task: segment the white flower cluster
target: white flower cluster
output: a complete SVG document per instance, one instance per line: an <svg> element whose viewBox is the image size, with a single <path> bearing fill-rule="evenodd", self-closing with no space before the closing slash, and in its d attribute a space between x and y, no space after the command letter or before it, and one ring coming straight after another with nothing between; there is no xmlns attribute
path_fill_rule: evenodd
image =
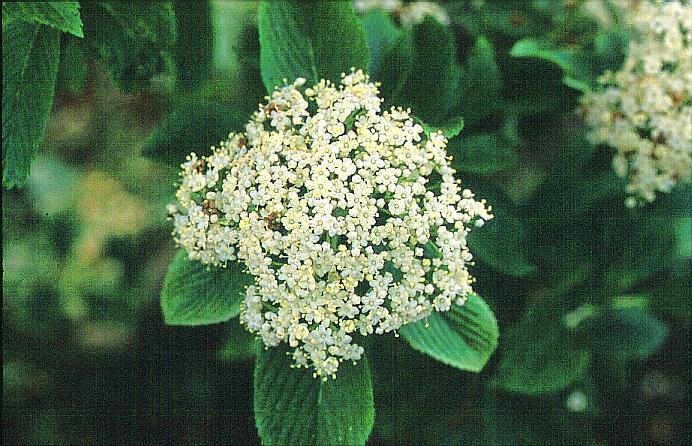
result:
<svg viewBox="0 0 692 446"><path fill-rule="evenodd" d="M389 12L397 16L403 26L410 26L422 23L427 16L431 16L444 25L449 25L451 21L449 15L442 5L435 2L423 1L416 1L405 4L400 0L353 0L356 11L360 12L364 12L377 9Z"/></svg>
<svg viewBox="0 0 692 446"><path fill-rule="evenodd" d="M692 45L692 5L675 1L666 3L641 2L629 19L637 38L630 43L627 57L622 68L616 73L606 73L599 79L604 89L584 96L583 103L587 124L591 127L590 136L593 143L606 143L618 150L613 162L617 174L628 179L627 192L633 195L627 201L628 206L655 200L656 192L669 192L676 184L689 182L692 169Z"/></svg>
<svg viewBox="0 0 692 446"><path fill-rule="evenodd" d="M471 190L461 190L446 156L446 138L438 132L427 135L408 111L397 108L382 112L377 88L360 69L344 76L339 87L325 80L310 88L303 88L304 78L276 90L246 126L246 133L232 134L205 158L192 153L182 167L182 183L176 195L180 205L171 207L175 241L188 251L190 259L217 266L239 258L255 278L255 285L248 287L240 321L269 347L286 342L292 349L296 366L314 366L315 376L334 376L341 361L360 359L364 349L354 342L353 335L383 334L424 318L434 310L447 312L452 304L463 304L474 282L466 267L472 259L465 240L471 227L492 218L483 200L476 201Z"/></svg>

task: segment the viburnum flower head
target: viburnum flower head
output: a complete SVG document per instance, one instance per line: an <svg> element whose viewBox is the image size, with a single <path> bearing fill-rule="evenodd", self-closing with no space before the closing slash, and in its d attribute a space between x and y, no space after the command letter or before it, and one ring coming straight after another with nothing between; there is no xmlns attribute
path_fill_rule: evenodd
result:
<svg viewBox="0 0 692 446"><path fill-rule="evenodd" d="M657 192L669 192L676 184L689 182L692 170L692 6L686 2L644 2L638 2L628 20L636 38L629 45L627 58L618 73L606 73L599 80L604 88L584 96L583 103L587 124L592 128L589 135L593 143L604 143L618 150L612 163L618 175L628 179L627 191L631 194L627 202L628 206L634 206L639 202L654 201Z"/></svg>
<svg viewBox="0 0 692 446"><path fill-rule="evenodd" d="M190 154L183 166L177 204L170 209L174 225L173 237L189 254L190 260L220 266L239 259L254 278L241 307L241 323L259 336L267 347L288 343L296 366L314 367L314 376L335 376L341 361L359 361L364 349L354 341L357 336L393 332L436 311L448 311L452 304L463 305L474 280L466 269L473 258L467 246L467 233L491 218L490 209L469 190L460 188L445 152L446 139L440 132L427 134L407 110L396 108L382 112L378 89L360 69L342 77L340 86L324 80L306 89L304 78L277 89L247 124L244 133L233 133L206 157Z"/></svg>

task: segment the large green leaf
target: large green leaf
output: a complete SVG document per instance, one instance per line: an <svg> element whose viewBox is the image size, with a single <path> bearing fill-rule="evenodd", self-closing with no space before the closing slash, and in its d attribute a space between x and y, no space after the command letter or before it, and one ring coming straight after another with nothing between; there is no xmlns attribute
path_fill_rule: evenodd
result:
<svg viewBox="0 0 692 446"><path fill-rule="evenodd" d="M63 32L69 33L79 37L84 37L80 15L80 6L78 2L2 2L2 17L3 25L15 20L21 20L49 26Z"/></svg>
<svg viewBox="0 0 692 446"><path fill-rule="evenodd" d="M453 156L452 166L458 171L485 175L489 174L512 167L518 160L518 156L515 150L515 145L498 133L481 133L468 136L462 136L452 141L448 144L448 153Z"/></svg>
<svg viewBox="0 0 692 446"><path fill-rule="evenodd" d="M173 47L176 37L175 18L171 2L145 2L123 1L121 2L89 2L82 4L82 19L84 23L85 39L95 56L104 60L113 78L120 87L126 90L133 90L147 87L152 77L163 72L168 68L170 56L167 52Z"/></svg>
<svg viewBox="0 0 692 446"><path fill-rule="evenodd" d="M397 99L401 106L410 106L416 116L431 124L438 124L449 119L449 114L453 104L450 98L457 88L460 77L460 69L456 62L456 49L454 37L449 28L428 15L423 22L413 28L413 42L414 50L413 68Z"/></svg>
<svg viewBox="0 0 692 446"><path fill-rule="evenodd" d="M260 45L260 59L262 78L269 93L282 84L284 78L290 82L299 77L305 78L310 85L322 78L338 82L342 72L349 72L351 67L360 68L368 72L368 51L362 24L353 10L351 2L303 2L295 0L279 1L264 0L260 2L258 14Z"/></svg>
<svg viewBox="0 0 692 446"><path fill-rule="evenodd" d="M503 351L497 376L497 382L503 389L513 392L527 394L556 393L583 377L587 370L590 360L590 352L577 344L561 319L554 318L557 307L533 308L513 327L504 335Z"/></svg>
<svg viewBox="0 0 692 446"><path fill-rule="evenodd" d="M407 28L403 29L396 27L390 14L383 11L374 10L364 14L363 23L370 52L370 67L372 79L381 83L380 89L382 97L386 100L388 105L400 105L390 100L396 99L410 74L413 67L413 58L414 50L411 30Z"/></svg>
<svg viewBox="0 0 692 446"><path fill-rule="evenodd" d="M83 41L82 41L71 35L67 34L63 34L61 41L61 49L56 88L57 91L66 91L76 93L83 91L87 81L87 67L84 55Z"/></svg>
<svg viewBox="0 0 692 446"><path fill-rule="evenodd" d="M270 93L275 87L283 84L283 79L292 80L302 77L306 79L309 85L317 82L318 78L314 52L311 41L305 31L301 29L299 17L301 12L300 5L294 2L279 2L261 1L259 7L258 16L260 43L260 63L262 78L266 88Z"/></svg>
<svg viewBox="0 0 692 446"><path fill-rule="evenodd" d="M474 127L480 124L484 118L492 115L497 111L500 90L502 86L493 46L486 38L481 36L472 50L467 61L460 85L459 97L455 98L459 103L459 109L454 111L463 116L469 126Z"/></svg>
<svg viewBox="0 0 692 446"><path fill-rule="evenodd" d="M186 155L195 150L199 154L207 154L211 145L218 145L220 141L225 140L230 132L244 130L245 118L233 108L227 105L219 103L199 100L182 100L175 105L159 126L146 141L142 150L144 155L154 159L176 165L184 162Z"/></svg>
<svg viewBox="0 0 692 446"><path fill-rule="evenodd" d="M412 347L448 365L464 370L475 372L480 372L487 362L497 346L499 334L497 323L492 311L479 295L471 294L466 303L462 306L453 305L449 311L442 313L434 312L425 320L403 326L400 330L401 335L410 343Z"/></svg>
<svg viewBox="0 0 692 446"><path fill-rule="evenodd" d="M323 380L312 376L312 370L291 368L292 358L283 346L260 350L254 372L254 404L257 429L264 445L364 445L374 424L374 401L369 367L364 356L356 365L346 362L340 365L336 379Z"/></svg>
<svg viewBox="0 0 692 446"><path fill-rule="evenodd" d="M182 249L176 256L170 266L165 278L161 296L161 304L165 322L170 325L201 325L217 323L226 321L238 315L240 310L239 305L243 299L246 286L252 284L252 277L243 272L242 266L238 263L230 264L226 268L208 267L197 261L190 261L186 252Z"/></svg>
<svg viewBox="0 0 692 446"><path fill-rule="evenodd" d="M46 126L53 102L60 48L60 32L42 25L21 21L14 21L3 25L2 34L2 50L3 86L2 111L3 120L2 129L3 186L10 188L23 185L30 171L30 166L37 149L43 140Z"/></svg>

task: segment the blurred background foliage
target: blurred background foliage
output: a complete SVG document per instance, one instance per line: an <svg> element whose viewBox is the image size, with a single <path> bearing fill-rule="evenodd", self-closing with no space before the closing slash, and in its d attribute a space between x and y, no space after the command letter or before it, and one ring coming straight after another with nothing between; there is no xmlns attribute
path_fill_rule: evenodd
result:
<svg viewBox="0 0 692 446"><path fill-rule="evenodd" d="M362 14L371 54L371 75L381 82L386 103L410 106L426 122L442 125L461 114L467 126L449 145L464 183L493 205L497 219L474 233L470 241L476 257L477 290L493 308L501 327L500 348L479 376L444 367L388 335L370 356L378 417L369 444L560 445L687 445L690 441L689 393L691 216L689 189L681 189L637 210L624 207L623 183L612 173L610 149L588 145L576 108L581 91L591 86L596 75L622 62L628 37L615 21L604 27L586 14L581 1L470 1L443 2L451 20L448 26L430 17L412 26L403 26L395 14L374 10ZM168 3L81 4L85 40L62 34L57 91L41 152L23 189L3 191L3 442L39 444L257 444L251 392L254 342L235 322L197 328L165 327L158 304L163 275L175 253L164 206L172 200L178 164L190 150L202 151L245 122L265 94L259 71L259 46L255 1L178 2Z"/></svg>

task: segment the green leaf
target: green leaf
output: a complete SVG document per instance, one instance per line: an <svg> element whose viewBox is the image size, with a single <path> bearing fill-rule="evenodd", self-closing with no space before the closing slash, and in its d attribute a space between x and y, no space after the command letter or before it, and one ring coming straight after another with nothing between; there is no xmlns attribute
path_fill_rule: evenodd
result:
<svg viewBox="0 0 692 446"><path fill-rule="evenodd" d="M613 357L619 357L623 359L645 359L655 352L664 342L668 334L667 326L644 308L630 307L611 310L590 321L582 331L588 335L589 344L606 356Z"/></svg>
<svg viewBox="0 0 692 446"><path fill-rule="evenodd" d="M268 92L272 92L274 88L283 84L283 79L294 80L300 77L305 78L308 85L313 85L318 81L318 77L314 51L311 40L305 31L301 29L299 17L301 13L300 5L294 2L279 2L261 1L259 5L258 16L260 43L260 63L262 78Z"/></svg>
<svg viewBox="0 0 692 446"><path fill-rule="evenodd" d="M455 138L463 130L464 126L464 119L460 117L444 124L438 125L430 125L423 122L419 120L419 122L423 128L425 133L429 135L434 132L441 131L444 136L449 140Z"/></svg>
<svg viewBox="0 0 692 446"><path fill-rule="evenodd" d="M38 24L21 21L14 21L3 25L2 34L3 43L2 48L3 86L2 111L3 118L2 137L3 185L9 188L23 185L30 171L31 163L39 146L42 142L52 105L56 81L60 47L60 32Z"/></svg>
<svg viewBox="0 0 692 446"><path fill-rule="evenodd" d="M220 141L225 140L231 131L243 131L246 119L232 107L220 103L198 100L189 100L185 99L175 104L170 112L166 115L157 129L152 133L143 146L142 152L147 157L175 165L184 162L186 155L195 150L199 154L207 154L212 145L218 145Z"/></svg>
<svg viewBox="0 0 692 446"><path fill-rule="evenodd" d="M486 175L510 168L515 165L518 160L518 156L515 150L515 145L498 133L483 133L467 136L463 136L452 141L448 145L447 150L449 154L453 156L452 166L458 171L477 174Z"/></svg>
<svg viewBox="0 0 692 446"><path fill-rule="evenodd" d="M292 359L283 346L262 349L258 354L254 375L254 405L256 424L262 443L268 445L343 445L364 445L374 424L374 401L369 367L364 356L355 366L347 361L340 365L336 379L321 380L313 377L311 371L303 368L291 368Z"/></svg>
<svg viewBox="0 0 692 446"><path fill-rule="evenodd" d="M361 22L353 10L351 2L301 2L296 0L280 1L262 0L259 5L258 15L260 44L260 61L262 78L268 91L272 92L276 86L282 86L284 77L290 82L299 77L306 78L308 85L314 85L321 77L338 83L342 72L349 72L351 67L360 68L368 72L368 51Z"/></svg>
<svg viewBox="0 0 692 446"><path fill-rule="evenodd" d="M550 47L549 45L530 39L524 39L515 43L510 51L510 55L514 57L531 57L543 59L551 62L557 65L564 71L569 71L572 69L572 65L571 55L568 51Z"/></svg>
<svg viewBox="0 0 692 446"><path fill-rule="evenodd" d="M79 40L73 36L68 34L63 34L61 41L61 51L57 77L57 85L56 89L59 91L67 91L73 93L81 92L85 88L87 80L87 67L84 56L83 41Z"/></svg>
<svg viewBox="0 0 692 446"><path fill-rule="evenodd" d="M315 56L317 71L320 78L329 79L336 82L340 80L341 73L349 73L351 66L369 73L369 53L361 20L356 14L350 2L304 2L302 7L305 13L305 19L304 26L311 31L310 34Z"/></svg>
<svg viewBox="0 0 692 446"><path fill-rule="evenodd" d="M553 308L533 308L513 327L507 330L498 372L495 382L507 391L531 395L558 392L584 376L590 363L590 352L576 343L560 319L552 319L557 309Z"/></svg>
<svg viewBox="0 0 692 446"><path fill-rule="evenodd" d="M492 45L485 37L480 36L477 41L468 58L460 86L459 101L460 99L459 110L455 111L465 118L469 126L474 127L480 124L483 119L496 113L499 102L499 95L502 84L500 78L494 49Z"/></svg>
<svg viewBox="0 0 692 446"><path fill-rule="evenodd" d="M170 57L168 52L176 42L175 18L171 2L145 2L123 1L121 2L87 2L82 4L82 16L85 32L85 40L95 57L104 60L112 77L119 86L126 91L147 88L152 77L167 70Z"/></svg>
<svg viewBox="0 0 692 446"><path fill-rule="evenodd" d="M244 272L240 264L229 264L227 268L222 268L207 266L197 261L190 261L186 252L182 249L176 256L170 266L165 278L161 296L161 304L165 322L169 325L199 325L212 324L227 321L239 314L241 302L244 298L245 287L252 284L252 277Z"/></svg>
<svg viewBox="0 0 692 446"><path fill-rule="evenodd" d="M45 25L64 32L69 33L81 38L84 37L80 15L80 6L78 2L2 2L2 16L3 25L7 24L11 21L20 20Z"/></svg>
<svg viewBox="0 0 692 446"><path fill-rule="evenodd" d="M497 346L499 334L497 323L492 311L479 295L471 294L466 303L462 306L453 305L449 311L441 313L434 312L424 320L401 327L400 333L411 345L415 349L432 357L448 365L464 370L480 373Z"/></svg>
<svg viewBox="0 0 692 446"><path fill-rule="evenodd" d="M476 259L480 260L499 272L509 275L519 277L531 274L537 269L529 259L527 238L529 234L525 223L518 215L515 207L504 194L497 190L472 185L468 187L480 198L486 199L488 204L492 207L494 218L481 227L472 229L468 236L468 242L471 252Z"/></svg>
<svg viewBox="0 0 692 446"><path fill-rule="evenodd" d="M238 319L233 319L228 322L229 329L227 334L228 338L226 342L217 355L220 359L232 362L254 360L260 348L260 343L253 333L246 330L240 323Z"/></svg>
<svg viewBox="0 0 692 446"><path fill-rule="evenodd" d="M515 57L531 57L546 60L555 64L562 69L565 74L563 81L568 86L584 93L588 92L591 88L594 79L589 66L587 56L579 53L573 50L553 47L548 44L529 39L524 39L515 43L509 54Z"/></svg>
<svg viewBox="0 0 692 446"><path fill-rule="evenodd" d="M443 25L428 15L423 22L413 28L413 41L414 51L413 68L396 102L400 105L411 107L414 115L430 123L439 123L447 120L453 104L450 100L457 88L460 76L460 69L456 62L456 49L454 36L448 27Z"/></svg>
<svg viewBox="0 0 692 446"><path fill-rule="evenodd" d="M390 16L385 11L371 10L364 15L363 24L370 53L370 64L371 76L373 80L381 83L380 90L382 97L389 103L399 95L413 67L413 56L414 52L411 29L398 29ZM390 105L399 105L394 102Z"/></svg>

